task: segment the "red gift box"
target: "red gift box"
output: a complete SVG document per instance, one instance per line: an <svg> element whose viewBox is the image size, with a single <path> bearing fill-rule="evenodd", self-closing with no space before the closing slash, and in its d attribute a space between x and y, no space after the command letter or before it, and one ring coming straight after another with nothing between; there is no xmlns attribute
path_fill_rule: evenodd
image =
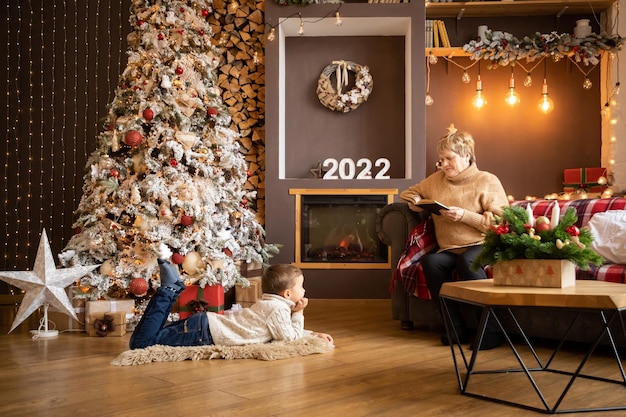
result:
<svg viewBox="0 0 626 417"><path fill-rule="evenodd" d="M208 285L203 288L198 285L188 285L180 295L175 306L173 311L178 310L180 319L186 318L199 311L208 311L220 314L224 314L224 289L222 285Z"/></svg>
<svg viewBox="0 0 626 417"><path fill-rule="evenodd" d="M597 180L601 177L607 178L607 168L595 167L593 168L582 168L564 169L564 179L563 184L565 192L570 192L581 191L593 193L602 193L607 188L607 184L599 184Z"/></svg>

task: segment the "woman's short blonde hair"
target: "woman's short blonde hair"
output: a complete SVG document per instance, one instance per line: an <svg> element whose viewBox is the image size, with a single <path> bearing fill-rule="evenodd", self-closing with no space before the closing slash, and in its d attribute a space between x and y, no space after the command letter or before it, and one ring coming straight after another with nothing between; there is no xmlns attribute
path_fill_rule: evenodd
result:
<svg viewBox="0 0 626 417"><path fill-rule="evenodd" d="M461 156L470 156L470 163L476 162L474 147L475 143L472 136L466 132L454 132L440 138L437 144L437 152L439 153L448 150L452 151Z"/></svg>

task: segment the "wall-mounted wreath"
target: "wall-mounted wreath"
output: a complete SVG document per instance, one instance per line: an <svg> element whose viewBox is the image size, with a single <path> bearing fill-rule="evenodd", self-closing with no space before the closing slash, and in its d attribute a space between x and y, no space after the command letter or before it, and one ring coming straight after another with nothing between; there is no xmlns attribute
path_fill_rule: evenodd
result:
<svg viewBox="0 0 626 417"><path fill-rule="evenodd" d="M355 63L351 61L342 61L334 61L329 65L324 68L319 78L316 92L318 96L320 103L331 110L346 113L356 109L369 98L373 88L373 79L369 72L369 68ZM342 93L343 88L348 86L349 80L349 71L355 72L355 83L354 87ZM335 74L336 81L334 86L331 80L332 74Z"/></svg>

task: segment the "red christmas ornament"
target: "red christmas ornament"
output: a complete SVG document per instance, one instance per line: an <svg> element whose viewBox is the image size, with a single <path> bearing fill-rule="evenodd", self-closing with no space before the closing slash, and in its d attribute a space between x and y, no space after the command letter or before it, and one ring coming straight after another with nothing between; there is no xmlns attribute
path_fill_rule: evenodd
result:
<svg viewBox="0 0 626 417"><path fill-rule="evenodd" d="M242 206L246 207L248 203L248 202L247 198L244 197L241 201Z"/></svg>
<svg viewBox="0 0 626 417"><path fill-rule="evenodd" d="M172 263L177 264L182 264L184 260L185 256L179 253L174 253L171 257Z"/></svg>
<svg viewBox="0 0 626 417"><path fill-rule="evenodd" d="M164 40L164 35L160 33L158 35L158 40Z"/></svg>
<svg viewBox="0 0 626 417"><path fill-rule="evenodd" d="M113 177L118 178L120 175L120 171L118 169L114 168L112 168L109 173L111 177Z"/></svg>
<svg viewBox="0 0 626 417"><path fill-rule="evenodd" d="M175 69L175 73L178 75L182 75L184 71L182 67L181 68L180 66Z"/></svg>
<svg viewBox="0 0 626 417"><path fill-rule="evenodd" d="M141 134L141 133L136 130L131 130L126 133L125 138L125 143L129 146L134 147L139 146L142 142L143 138Z"/></svg>
<svg viewBox="0 0 626 417"><path fill-rule="evenodd" d="M153 119L154 115L154 111L150 108L149 107L145 109L144 110L142 114L144 119L148 121L150 121Z"/></svg>
<svg viewBox="0 0 626 417"><path fill-rule="evenodd" d="M178 165L178 161L174 158L173 158L171 159L170 160L170 166L175 167Z"/></svg>
<svg viewBox="0 0 626 417"><path fill-rule="evenodd" d="M204 30L200 29L199 31L199 35L202 36L204 35Z"/></svg>
<svg viewBox="0 0 626 417"><path fill-rule="evenodd" d="M129 287L129 289L131 293L138 297L140 297L146 294L148 289L148 283L145 279L141 278L135 278L130 282Z"/></svg>
<svg viewBox="0 0 626 417"><path fill-rule="evenodd" d="M182 13L186 12L185 11L185 10L182 6L180 9L181 14Z"/></svg>
<svg viewBox="0 0 626 417"><path fill-rule="evenodd" d="M137 21L137 26L141 27L144 23L144 21L140 19L138 20Z"/></svg>
<svg viewBox="0 0 626 417"><path fill-rule="evenodd" d="M214 107L209 107L207 110L207 114L209 117L214 116L216 116L218 113L218 109Z"/></svg>
<svg viewBox="0 0 626 417"><path fill-rule="evenodd" d="M184 226L189 226L194 223L194 219L192 216L184 215L181 218L181 224Z"/></svg>
<svg viewBox="0 0 626 417"><path fill-rule="evenodd" d="M74 229L74 234L80 234L82 232L82 228L81 227L77 227L75 228Z"/></svg>
<svg viewBox="0 0 626 417"><path fill-rule="evenodd" d="M228 248L223 248L222 250L227 256L232 257L232 251Z"/></svg>
<svg viewBox="0 0 626 417"><path fill-rule="evenodd" d="M209 12L208 9L202 9L201 13L204 18L205 16L205 18L209 16Z"/></svg>
<svg viewBox="0 0 626 417"><path fill-rule="evenodd" d="M579 236L580 234L580 230L577 226L573 225L572 226L568 226L565 230L569 235L574 236Z"/></svg>
<svg viewBox="0 0 626 417"><path fill-rule="evenodd" d="M109 131L113 131L115 127L114 124L110 124L109 123L108 128Z"/></svg>

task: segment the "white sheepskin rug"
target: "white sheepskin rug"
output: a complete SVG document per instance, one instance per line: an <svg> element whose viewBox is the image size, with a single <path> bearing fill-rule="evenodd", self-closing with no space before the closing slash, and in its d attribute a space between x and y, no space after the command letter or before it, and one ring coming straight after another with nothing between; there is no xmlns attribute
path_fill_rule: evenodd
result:
<svg viewBox="0 0 626 417"><path fill-rule="evenodd" d="M172 362L188 360L225 359L254 359L270 361L290 358L331 351L335 347L325 339L315 336L309 336L293 341L279 341L261 344L254 344L239 346L225 346L217 345L182 347L178 347L159 345L154 345L146 348L130 350L124 352L111 362L112 365L121 366L138 365L155 362Z"/></svg>

